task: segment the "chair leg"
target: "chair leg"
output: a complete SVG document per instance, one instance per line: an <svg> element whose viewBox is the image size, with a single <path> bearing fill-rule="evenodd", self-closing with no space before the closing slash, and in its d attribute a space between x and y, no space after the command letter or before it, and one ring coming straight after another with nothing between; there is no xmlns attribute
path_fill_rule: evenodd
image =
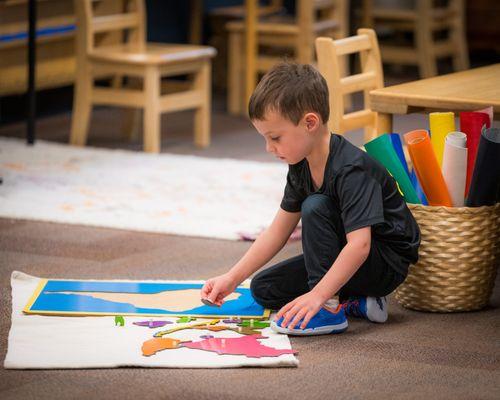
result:
<svg viewBox="0 0 500 400"><path fill-rule="evenodd" d="M140 132L142 121L141 123L142 115L142 109L129 108L124 111L126 112L124 125L125 127L125 132L126 138L130 141L138 141L140 138Z"/></svg>
<svg viewBox="0 0 500 400"><path fill-rule="evenodd" d="M129 108L124 108L124 115L124 137L130 141L134 140L138 140L140 136L141 113L141 109ZM125 86L138 86L130 83L130 79L134 79L129 77L126 85L124 82L124 77L120 74L116 74L112 79L111 86L116 89L119 89Z"/></svg>
<svg viewBox="0 0 500 400"><path fill-rule="evenodd" d="M377 128L374 126L366 126L364 129L364 143L366 143L374 139L378 136Z"/></svg>
<svg viewBox="0 0 500 400"><path fill-rule="evenodd" d="M467 45L465 41L465 36L463 32L461 32L456 35L460 38L455 40L457 50L456 51L453 57L453 64L455 71L460 71L469 69L470 66L469 61Z"/></svg>
<svg viewBox="0 0 500 400"><path fill-rule="evenodd" d="M194 80L194 88L203 92L203 98L202 105L195 110L194 131L194 142L196 146L204 148L210 145L210 136L211 120L210 116L211 110L211 60L205 60L201 68L196 74Z"/></svg>
<svg viewBox="0 0 500 400"><path fill-rule="evenodd" d="M144 110L144 118L143 125L144 129L143 133L144 139L143 147L145 152L157 153L160 152L160 136L161 132L160 127L160 119L161 115L160 108L160 76L158 67L154 66L148 66L145 71L144 84L145 99Z"/></svg>
<svg viewBox="0 0 500 400"><path fill-rule="evenodd" d="M432 8L432 0L423 0L416 2L417 18L414 23L414 35L416 47L420 77L425 78L432 77L437 75L437 61L434 50L434 43L433 32L431 24L432 20L431 12Z"/></svg>
<svg viewBox="0 0 500 400"><path fill-rule="evenodd" d="M391 114L381 113L377 113L376 117L375 118L375 125L376 135L380 135L386 133L392 133L393 131L393 123L392 119L393 119Z"/></svg>
<svg viewBox="0 0 500 400"><path fill-rule="evenodd" d="M111 84L112 87L118 89L122 87L123 85L123 76L119 74L118 74L114 76L113 76Z"/></svg>
<svg viewBox="0 0 500 400"><path fill-rule="evenodd" d="M229 32L228 59L228 71L227 94L227 105L229 113L235 115L239 115L243 114L244 82L244 78L243 65L242 61L244 53L243 47L242 34L238 32Z"/></svg>
<svg viewBox="0 0 500 400"><path fill-rule="evenodd" d="M419 69L421 78L427 78L432 77L437 75L437 61L433 49L434 45L433 44L432 31L421 26L419 26L416 30L415 34L416 36L418 60Z"/></svg>
<svg viewBox="0 0 500 400"><path fill-rule="evenodd" d="M86 64L80 66L77 72L77 78L75 82L74 91L73 113L72 118L70 136L70 144L74 145L83 146L86 144L89 122L91 114L91 93L93 82L93 77L90 70Z"/></svg>
<svg viewBox="0 0 500 400"><path fill-rule="evenodd" d="M453 62L453 66L456 71L466 70L470 68L467 43L465 33L465 27L463 15L464 11L464 2L456 0L457 1L453 4L456 8L456 13L458 14L449 33L451 41L453 42L454 47Z"/></svg>

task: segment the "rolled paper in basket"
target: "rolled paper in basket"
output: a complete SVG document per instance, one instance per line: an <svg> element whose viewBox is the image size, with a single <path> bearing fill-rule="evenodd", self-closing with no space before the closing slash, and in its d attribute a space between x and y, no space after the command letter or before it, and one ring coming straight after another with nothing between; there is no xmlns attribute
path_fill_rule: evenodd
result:
<svg viewBox="0 0 500 400"><path fill-rule="evenodd" d="M420 203L424 205L428 205L428 203L422 188L418 181L415 173L413 169L409 170L408 165L406 160L406 156L402 145L401 139L399 134L395 133L391 133L390 135L393 147L404 168L410 179L412 185L416 193Z"/></svg>
<svg viewBox="0 0 500 400"><path fill-rule="evenodd" d="M402 144L399 134L395 133L391 133L390 136L392 144L392 146L394 149L400 161L408 176L410 176L410 171L409 171L407 163Z"/></svg>
<svg viewBox="0 0 500 400"><path fill-rule="evenodd" d="M443 154L444 152L446 135L451 132L455 131L455 121L453 112L435 112L429 114L429 122L431 138L431 142L437 159L440 167L442 167Z"/></svg>
<svg viewBox="0 0 500 400"><path fill-rule="evenodd" d="M395 179L404 198L408 203L419 204L421 203L411 183L410 179L393 147L391 139L388 134L384 134L365 144L365 148L368 154L384 165L389 172Z"/></svg>
<svg viewBox="0 0 500 400"><path fill-rule="evenodd" d="M428 202L426 198L422 188L419 182L414 169L412 169L410 173L410 179L415 190L423 206L424 205L428 205Z"/></svg>
<svg viewBox="0 0 500 400"><path fill-rule="evenodd" d="M490 106L480 110L475 110L475 112L485 113L488 115L490 123L490 128L493 122L494 111L493 106Z"/></svg>
<svg viewBox="0 0 500 400"><path fill-rule="evenodd" d="M464 206L464 198L467 160L466 135L462 132L451 132L446 137L445 147L443 156L442 173L452 200L452 205L455 207L460 207Z"/></svg>
<svg viewBox="0 0 500 400"><path fill-rule="evenodd" d="M434 206L452 206L451 199L438 163L432 147L428 133L424 130L416 130L407 133L404 136L416 174L428 201L429 205Z"/></svg>
<svg viewBox="0 0 500 400"><path fill-rule="evenodd" d="M467 170L465 197L467 197L474 167L475 160L483 126L490 127L490 121L489 117L486 113L478 112L460 112L460 131L465 133L467 136L467 147L468 151Z"/></svg>
<svg viewBox="0 0 500 400"><path fill-rule="evenodd" d="M467 206L471 207L487 205L493 205L497 202L500 202L500 128L489 128L483 130L480 140L476 161L470 188L466 203Z"/></svg>

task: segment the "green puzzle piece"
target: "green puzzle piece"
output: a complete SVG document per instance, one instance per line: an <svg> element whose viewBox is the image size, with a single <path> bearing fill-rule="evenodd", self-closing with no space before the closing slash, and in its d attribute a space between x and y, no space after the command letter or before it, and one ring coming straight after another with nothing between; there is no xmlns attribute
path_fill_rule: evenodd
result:
<svg viewBox="0 0 500 400"><path fill-rule="evenodd" d="M125 324L125 322L123 316L115 316L115 326L124 326Z"/></svg>
<svg viewBox="0 0 500 400"><path fill-rule="evenodd" d="M270 326L270 322L268 321L248 320L244 320L240 323L238 323L238 326L244 327L259 328L265 328Z"/></svg>
<svg viewBox="0 0 500 400"><path fill-rule="evenodd" d="M177 319L176 323L186 323L197 320L196 319L192 317L186 316L184 316Z"/></svg>

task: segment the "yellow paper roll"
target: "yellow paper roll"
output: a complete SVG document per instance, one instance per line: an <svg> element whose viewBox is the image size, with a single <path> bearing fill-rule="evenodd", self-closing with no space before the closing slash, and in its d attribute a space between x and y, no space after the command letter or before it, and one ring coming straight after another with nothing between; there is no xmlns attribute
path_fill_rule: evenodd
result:
<svg viewBox="0 0 500 400"><path fill-rule="evenodd" d="M443 155L445 144L445 139L448 133L455 131L455 127L454 112L435 112L429 114L429 123L430 127L431 139L432 146L440 167L442 166Z"/></svg>

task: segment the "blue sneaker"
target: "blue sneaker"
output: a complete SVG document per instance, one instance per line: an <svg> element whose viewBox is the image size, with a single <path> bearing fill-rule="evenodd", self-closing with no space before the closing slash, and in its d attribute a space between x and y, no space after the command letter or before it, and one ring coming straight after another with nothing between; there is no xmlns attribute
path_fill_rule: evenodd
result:
<svg viewBox="0 0 500 400"><path fill-rule="evenodd" d="M300 325L302 320L292 329L282 327L283 317L276 321L271 321L271 329L276 332L292 335L318 335L343 332L347 329L348 324L343 307L339 305L335 312L329 311L322 307L319 312L312 318L304 329L300 329Z"/></svg>
<svg viewBox="0 0 500 400"><path fill-rule="evenodd" d="M347 301L342 303L346 315L356 317L361 317L373 322L382 323L386 321L388 317L388 310L386 297L367 297L362 296L358 297L350 297Z"/></svg>

